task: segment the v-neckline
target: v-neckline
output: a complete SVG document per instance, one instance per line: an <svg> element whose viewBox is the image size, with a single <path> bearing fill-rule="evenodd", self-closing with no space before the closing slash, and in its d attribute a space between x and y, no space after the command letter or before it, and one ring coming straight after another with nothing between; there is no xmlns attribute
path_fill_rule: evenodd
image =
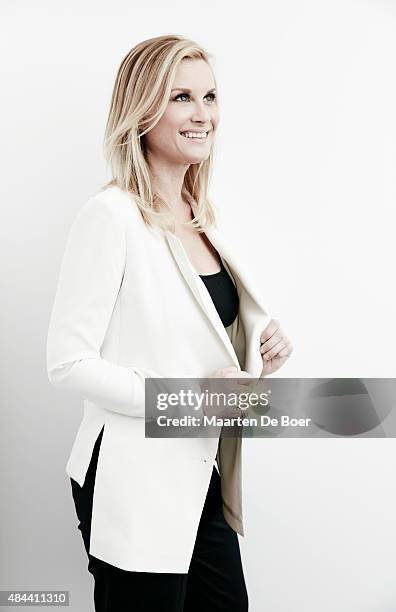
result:
<svg viewBox="0 0 396 612"><path fill-rule="evenodd" d="M220 264L221 268L218 272L209 274L199 274L199 276L203 279L207 278L211 278L219 276L224 270L224 265L220 256Z"/></svg>

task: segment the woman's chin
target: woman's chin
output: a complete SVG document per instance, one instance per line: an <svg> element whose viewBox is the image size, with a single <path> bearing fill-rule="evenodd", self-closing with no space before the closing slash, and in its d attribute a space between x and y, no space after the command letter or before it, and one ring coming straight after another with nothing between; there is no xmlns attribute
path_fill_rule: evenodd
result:
<svg viewBox="0 0 396 612"><path fill-rule="evenodd" d="M183 157L185 161L186 164L196 164L206 160L209 156L210 152L210 150L209 150L204 152L205 151L198 152L194 154L190 153L191 154L185 154L187 153L183 152Z"/></svg>

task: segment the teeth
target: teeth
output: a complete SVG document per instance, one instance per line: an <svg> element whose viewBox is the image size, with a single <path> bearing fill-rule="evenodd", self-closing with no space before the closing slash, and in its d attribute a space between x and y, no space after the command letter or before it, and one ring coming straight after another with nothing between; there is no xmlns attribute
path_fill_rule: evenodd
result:
<svg viewBox="0 0 396 612"><path fill-rule="evenodd" d="M183 132L180 134L188 138L197 138L204 139L207 137L207 133L206 132L202 133L187 132Z"/></svg>

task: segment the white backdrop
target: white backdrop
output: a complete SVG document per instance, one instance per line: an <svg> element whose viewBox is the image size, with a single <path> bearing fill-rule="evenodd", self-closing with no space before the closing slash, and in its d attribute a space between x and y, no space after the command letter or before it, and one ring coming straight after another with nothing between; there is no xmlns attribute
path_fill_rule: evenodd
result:
<svg viewBox="0 0 396 612"><path fill-rule="evenodd" d="M394 287L396 166L396 3L389 0L294 0L229 2L77 1L64 3L1 1L1 180L2 341L1 480L5 498L1 511L2 537L0 589L71 589L71 611L93 610L91 578L64 468L82 413L81 402L52 388L46 378L45 349L47 327L67 232L80 206L103 185L107 177L102 156L103 134L116 70L127 51L143 39L167 33L183 34L198 41L213 55L221 114L212 191L223 227L240 247L240 256L248 260L268 308L294 342L293 358L274 376L307 377L395 377L395 291ZM244 471L247 536L240 539L251 612L390 612L396 609L395 532L395 443L393 439L267 440L245 440Z"/></svg>

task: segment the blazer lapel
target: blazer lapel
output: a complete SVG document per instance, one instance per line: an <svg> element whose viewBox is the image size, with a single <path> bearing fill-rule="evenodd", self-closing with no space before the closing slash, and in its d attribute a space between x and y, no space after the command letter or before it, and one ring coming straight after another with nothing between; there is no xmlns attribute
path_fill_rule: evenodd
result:
<svg viewBox="0 0 396 612"><path fill-rule="evenodd" d="M263 303L260 295L257 291L254 284L248 274L246 269L242 269L242 264L232 252L224 240L221 234L216 227L205 232L210 241L221 255L222 259L226 261L231 269L232 273L236 275L239 279L243 290L247 292L252 300L257 306L260 309L265 313L267 312L266 308Z"/></svg>
<svg viewBox="0 0 396 612"><path fill-rule="evenodd" d="M206 235L221 257L225 266L230 273L232 277L236 276L236 283L240 297L240 315L247 333L246 343L256 340L255 336L259 326L270 321L269 316L252 282L226 244L220 233L216 228L205 231ZM176 262L195 298L223 343L233 362L238 368L242 369L232 343L207 290L202 280L190 261L180 239L170 232L165 232L165 236ZM247 346L247 356L251 370L259 375L262 363L259 351L259 344L257 341L257 347Z"/></svg>
<svg viewBox="0 0 396 612"><path fill-rule="evenodd" d="M195 298L199 304L226 348L234 364L238 367L240 367L237 355L207 290L202 280L191 263L179 238L166 231L165 235L173 255L185 280L189 286Z"/></svg>
<svg viewBox="0 0 396 612"><path fill-rule="evenodd" d="M260 353L260 335L271 320L271 316L264 304L261 297L250 275L249 270L237 256L232 248L227 244L219 230L215 228L207 231L206 234L212 243L221 255L226 267L230 273L236 284L239 296L239 313L238 317L240 320L235 330L239 339L240 329L240 322L243 329L243 344L245 348L245 354L243 366L244 370L250 373L255 377L259 377L263 367L262 357ZM237 339L238 345L242 344Z"/></svg>

